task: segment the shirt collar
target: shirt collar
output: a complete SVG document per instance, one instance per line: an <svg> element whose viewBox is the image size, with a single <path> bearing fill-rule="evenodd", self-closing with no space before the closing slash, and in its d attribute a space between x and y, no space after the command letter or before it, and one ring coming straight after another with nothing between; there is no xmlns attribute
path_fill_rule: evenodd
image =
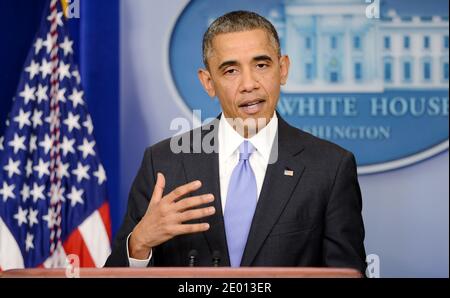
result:
<svg viewBox="0 0 450 298"><path fill-rule="evenodd" d="M232 127L224 117L223 112L219 123L219 153L226 159L234 154L242 142L247 140L237 132ZM275 112L268 124L261 130L256 134L250 138L248 140L262 156L266 160L268 161L270 156L271 150L278 126L278 118Z"/></svg>

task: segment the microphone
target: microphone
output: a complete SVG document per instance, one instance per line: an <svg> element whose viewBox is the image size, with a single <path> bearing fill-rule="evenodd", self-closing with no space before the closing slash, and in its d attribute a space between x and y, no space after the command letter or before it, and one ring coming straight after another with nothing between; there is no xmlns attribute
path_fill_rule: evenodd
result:
<svg viewBox="0 0 450 298"><path fill-rule="evenodd" d="M196 264L196 260L198 255L198 251L194 249L193 249L189 251L188 258L188 266L190 267L194 267Z"/></svg>
<svg viewBox="0 0 450 298"><path fill-rule="evenodd" d="M216 250L213 253L212 257L212 261L213 267L219 267L220 262L221 258L221 256L220 251Z"/></svg>

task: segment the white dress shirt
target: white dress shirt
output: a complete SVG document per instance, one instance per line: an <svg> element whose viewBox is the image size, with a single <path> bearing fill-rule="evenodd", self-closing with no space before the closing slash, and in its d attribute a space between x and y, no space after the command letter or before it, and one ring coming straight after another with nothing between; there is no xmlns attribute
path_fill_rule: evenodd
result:
<svg viewBox="0 0 450 298"><path fill-rule="evenodd" d="M223 115L220 119L218 131L219 167L220 190L222 210L225 210L227 196L229 183L232 173L239 160L239 147L243 141L248 140L256 150L251 155L249 161L252 169L255 175L257 187L257 195L259 199L272 147L278 127L278 119L275 112L273 117L265 127L256 134L250 138L246 139L236 132ZM128 245L128 240L131 234L127 237L127 252L130 267L147 267L152 255L151 252L149 258L144 260L134 259L129 256Z"/></svg>
<svg viewBox="0 0 450 298"><path fill-rule="evenodd" d="M222 210L225 210L228 188L232 173L239 161L239 146L247 139L255 148L255 152L251 154L249 161L252 169L255 175L257 187L257 196L259 197L264 179L272 147L278 126L278 120L275 112L273 117L265 127L256 134L250 138L246 139L236 132L223 115L220 120L218 133L219 151L219 172Z"/></svg>

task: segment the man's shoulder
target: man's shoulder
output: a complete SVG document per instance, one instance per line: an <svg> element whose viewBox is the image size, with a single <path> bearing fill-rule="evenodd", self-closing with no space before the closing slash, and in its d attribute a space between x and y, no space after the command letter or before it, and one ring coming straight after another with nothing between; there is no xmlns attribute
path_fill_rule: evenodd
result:
<svg viewBox="0 0 450 298"><path fill-rule="evenodd" d="M162 140L146 148L145 155L150 155L153 157L163 158L178 159L185 153L195 153L197 145L204 145L202 141L205 134L212 131L210 124L208 124L168 138Z"/></svg>

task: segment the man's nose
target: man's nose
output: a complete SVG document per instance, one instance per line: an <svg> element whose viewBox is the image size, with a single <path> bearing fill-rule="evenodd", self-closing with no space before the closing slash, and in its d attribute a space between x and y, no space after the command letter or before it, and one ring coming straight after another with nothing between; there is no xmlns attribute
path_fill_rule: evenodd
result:
<svg viewBox="0 0 450 298"><path fill-rule="evenodd" d="M242 71L241 81L240 88L240 92L250 92L259 87L259 84L258 79L255 73L248 69Z"/></svg>

